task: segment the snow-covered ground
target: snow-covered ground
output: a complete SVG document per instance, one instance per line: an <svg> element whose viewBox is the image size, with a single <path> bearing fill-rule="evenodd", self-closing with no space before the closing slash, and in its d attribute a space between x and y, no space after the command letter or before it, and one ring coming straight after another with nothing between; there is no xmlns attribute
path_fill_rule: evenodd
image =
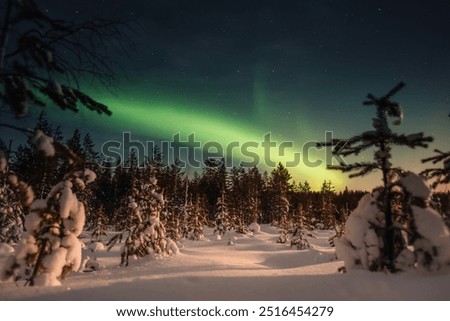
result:
<svg viewBox="0 0 450 321"><path fill-rule="evenodd" d="M194 241L183 240L180 244L180 253L175 256L157 258L149 256L138 260L131 260L129 267L120 267L119 247L113 248L111 252L99 251L92 253L85 249L86 255L96 255L100 267L100 271L71 273L59 287L26 287L9 282L0 282L0 300L150 300L189 301L204 300L262 300L266 301L293 300L450 300L450 274L431 274L416 272L400 273L395 275L356 270L343 274L336 271L343 263L334 259L334 249L329 246L328 241L331 231L314 231L315 239L311 240L312 248L308 250L300 250L292 249L287 245L275 243L280 233L277 229L268 225L263 225L260 232L252 237L230 233L216 241L211 229L205 229L206 240ZM0 267L2 267L8 251L3 251L0 255ZM230 238L236 245L228 245Z"/></svg>

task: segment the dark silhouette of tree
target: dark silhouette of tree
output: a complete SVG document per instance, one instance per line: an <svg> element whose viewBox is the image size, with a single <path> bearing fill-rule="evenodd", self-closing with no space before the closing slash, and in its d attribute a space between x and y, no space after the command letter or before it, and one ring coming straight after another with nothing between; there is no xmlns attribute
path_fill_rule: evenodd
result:
<svg viewBox="0 0 450 321"><path fill-rule="evenodd" d="M170 166L164 167L161 174L161 181L165 182L164 192L166 196L165 218L164 219L168 237L169 237L175 240L181 237L182 233L183 214L183 210L185 202L185 197L184 174L181 170L180 162L177 160Z"/></svg>
<svg viewBox="0 0 450 321"><path fill-rule="evenodd" d="M320 214L320 220L322 225L323 225L322 229L331 229L334 224L334 220L337 213L337 209L335 203L335 188L330 180L323 182L320 193L322 200L322 204Z"/></svg>
<svg viewBox="0 0 450 321"><path fill-rule="evenodd" d="M61 164L55 157L50 158L44 155L36 146L30 138L25 144L19 146L14 154L11 166L13 171L17 173L20 173L21 179L28 183L33 189L38 198L43 198L57 182L61 180L65 174L60 172ZM34 132L40 131L53 139L53 144L61 144L62 139L61 128L58 126L56 127L49 123L47 119L46 115L43 111L39 116Z"/></svg>
<svg viewBox="0 0 450 321"><path fill-rule="evenodd" d="M439 168L435 168L427 169L422 172L427 178L436 180L432 184L434 188L440 184L450 184L450 151L446 152L443 152L435 148L436 155L422 160L423 163L430 162L433 164L442 163L443 166Z"/></svg>
<svg viewBox="0 0 450 321"><path fill-rule="evenodd" d="M79 84L81 76L88 76L99 81L104 85L110 85L115 75L108 53L108 48L122 48L125 40L124 34L121 29L122 24L117 21L101 19L93 19L79 23L71 23L50 17L32 0L6 0L3 6L3 23L0 30L0 98L10 109L15 116L22 116L27 114L30 105L45 106L51 103L62 109L66 109L77 112L79 104L100 114L111 115L111 111L103 104L93 99L79 88Z"/></svg>
<svg viewBox="0 0 450 321"><path fill-rule="evenodd" d="M204 161L205 167L200 181L201 191L202 195L207 203L208 217L210 219L214 219L215 216L217 199L221 197L221 193L226 187L227 174L226 172L225 159L208 159Z"/></svg>
<svg viewBox="0 0 450 321"><path fill-rule="evenodd" d="M230 228L229 216L225 198L225 192L222 192L222 193L221 197L217 199L216 207L215 222L214 234L215 234L220 237L226 233Z"/></svg>
<svg viewBox="0 0 450 321"><path fill-rule="evenodd" d="M245 175L245 169L242 167L233 167L230 173L228 183L228 188L227 192L229 196L227 199L228 203L228 212L230 216L229 221L232 229L239 233L245 234L248 232L246 219L247 217L247 210L246 203L247 205L246 194Z"/></svg>
<svg viewBox="0 0 450 321"><path fill-rule="evenodd" d="M91 225L89 228L91 231L91 242L102 242L103 237L106 237L107 225L109 221L109 220L104 211L103 205L101 205L96 214L95 220Z"/></svg>
<svg viewBox="0 0 450 321"><path fill-rule="evenodd" d="M113 170L110 162L105 162L105 166L101 167L96 171L97 177L94 193L95 200L97 201L98 205L102 207L107 217L111 219L114 213L115 205L117 201L115 197L115 190L116 186L113 180Z"/></svg>
<svg viewBox="0 0 450 321"><path fill-rule="evenodd" d="M382 178L383 186L378 198L378 205L380 209L384 214L384 226L382 231L384 242L384 248L382 249L380 266L376 269L382 269L386 268L391 271L395 271L394 262L395 257L402 248L400 245L396 249L395 236L395 232L401 233L393 228L395 219L392 207L394 199L394 193L391 189L394 181L394 177L403 171L399 168L393 167L390 161L392 157L391 150L393 146L406 146L411 148L422 147L428 147L427 143L433 141L432 137L428 137L421 133L406 135L394 133L389 126L388 118L394 117L398 119L394 121L394 125L400 125L403 115L400 105L396 102L391 102L391 97L405 86L402 81L380 99L371 94L367 95L368 100L364 101L363 105L376 107L376 116L372 122L373 130L364 132L349 139L341 140L337 139L324 143L319 143L318 146L328 146L333 148L332 152L336 155L345 157L351 155L357 156L362 152L374 147L374 152L373 161L365 162L358 162L351 164L342 163L338 165L329 165L328 168L350 173L349 177L354 177L363 176L377 170L382 171Z"/></svg>
<svg viewBox="0 0 450 321"><path fill-rule="evenodd" d="M206 215L207 211L205 210L204 201L197 194L197 196L194 202L191 201L188 206L188 211L189 215L188 220L188 228L190 232L189 239L194 240L202 240L204 237L204 232L203 234L204 227L207 223Z"/></svg>
<svg viewBox="0 0 450 321"><path fill-rule="evenodd" d="M5 148L7 146L2 146L0 145L0 243L17 243L20 239L22 233L24 229L25 214L26 210L31 204L34 198L33 192L29 185L19 180L18 176L9 169L9 162Z"/></svg>
<svg viewBox="0 0 450 321"><path fill-rule="evenodd" d="M291 176L287 168L280 163L278 163L277 167L272 170L268 187L270 198L271 211L270 220L271 223L281 228L286 228L289 220L289 205L288 194L291 189L291 186L289 182Z"/></svg>
<svg viewBox="0 0 450 321"><path fill-rule="evenodd" d="M443 168L438 168L428 169L423 172L430 178L436 178L437 180L433 183L433 187L435 187L439 184L446 184L450 183L450 152L443 152L437 149L435 151L438 155L428 158L424 159L423 162L431 162L434 164L441 162L443 162Z"/></svg>

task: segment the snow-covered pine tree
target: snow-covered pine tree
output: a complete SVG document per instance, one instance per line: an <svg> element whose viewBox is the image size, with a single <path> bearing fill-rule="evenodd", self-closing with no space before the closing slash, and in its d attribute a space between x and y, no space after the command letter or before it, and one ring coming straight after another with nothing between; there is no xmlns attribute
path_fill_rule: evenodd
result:
<svg viewBox="0 0 450 321"><path fill-rule="evenodd" d="M269 184L269 188L271 197L271 201L272 223L280 228L286 228L288 224L290 219L289 214L289 204L288 193L291 189L291 186L289 182L291 176L286 168L280 163L279 163L275 169L271 172Z"/></svg>
<svg viewBox="0 0 450 321"><path fill-rule="evenodd" d="M247 223L250 224L261 222L261 195L263 188L263 180L261 174L256 166L249 169L248 170L244 178L244 184L247 186L246 191L247 207L248 215L246 215L247 219L248 219Z"/></svg>
<svg viewBox="0 0 450 321"><path fill-rule="evenodd" d="M143 182L140 182L142 172L139 166L136 154L133 148L128 158L122 164L122 160L117 160L112 181L115 194L115 205L112 221L115 231L128 231L134 223L133 222L133 218L130 214L130 205L134 200L135 194L139 192L139 185Z"/></svg>
<svg viewBox="0 0 450 321"><path fill-rule="evenodd" d="M293 213L292 222L292 226L289 232L291 237L289 237L291 246L295 246L299 250L310 248L309 238L315 238L311 231L307 228L304 221L305 213L301 204L298 209Z"/></svg>
<svg viewBox="0 0 450 321"><path fill-rule="evenodd" d="M279 239L276 241L279 243L285 243L289 241L289 237L291 224L291 219L289 211L289 201L286 195L284 194L278 195L274 198L274 202L273 207L276 212L278 217L278 221L276 222L276 226L281 230Z"/></svg>
<svg viewBox="0 0 450 321"><path fill-rule="evenodd" d="M109 221L109 219L105 213L103 206L104 205L100 205L100 207L95 215L95 219L93 221L91 227L90 225L91 235L91 242L102 242L104 237L106 237L107 225Z"/></svg>
<svg viewBox="0 0 450 321"><path fill-rule="evenodd" d="M15 174L9 170L8 161L8 157L4 151L0 150L0 243L17 243L19 240L22 234L24 226L25 208L31 205L31 204L34 199L34 194L31 188L25 183L19 180Z"/></svg>
<svg viewBox="0 0 450 321"><path fill-rule="evenodd" d="M190 209L189 226L190 233L189 238L192 240L200 240L204 239L204 227L207 222L206 215L207 211L204 208L204 204L202 199L197 195L194 203L191 202L189 205Z"/></svg>
<svg viewBox="0 0 450 321"><path fill-rule="evenodd" d="M84 168L88 168L96 174L100 172L100 169L98 163L98 155L94 150L94 144L89 133L85 135L82 142L80 130L76 129L70 138L66 140L66 146L80 159L80 163L82 163ZM79 192L77 196L79 200L83 203L85 207L86 223L88 227L96 223L97 218L95 214L97 213L101 204L97 198L96 194L98 187L97 180L86 186L86 188ZM59 168L59 172L67 173L73 165L69 162L63 162ZM111 189L109 185L107 189Z"/></svg>
<svg viewBox="0 0 450 321"><path fill-rule="evenodd" d="M423 268L430 271L436 271L445 268L450 270L450 231L440 214L430 206L431 190L425 182L424 178L413 173L406 173L396 183L400 188L401 199L403 200L402 209L403 215L407 216L408 225L406 225L407 237L407 244L412 247L413 251L406 247L398 256L395 263L397 268L402 270L408 267L416 267Z"/></svg>
<svg viewBox="0 0 450 321"><path fill-rule="evenodd" d="M191 215L191 207L189 203L189 181L187 177L183 180L184 199L184 203L181 208L180 211L180 220L179 218L180 226L180 237L183 238L187 239L189 235L189 219Z"/></svg>
<svg viewBox="0 0 450 321"><path fill-rule="evenodd" d="M317 145L322 146L328 146L333 147L332 152L338 156L358 155L369 148L375 148L373 162L357 162L349 165L342 161L339 166L329 165L328 168L340 170L344 172L353 172L350 177L363 176L377 170L381 170L383 186L375 194L375 199L371 196L364 196L357 208L350 216L348 221L354 221L358 215L364 215L362 230L370 232L364 236L366 244L370 251L364 252L369 258L365 265L362 257L354 257L364 268L372 270L382 270L386 269L392 272L396 271L395 263L396 257L404 250L405 245L401 236L401 230L398 226L398 216L393 209L393 202L396 194L393 188L395 182L394 178L401 170L392 166L390 161L392 157L391 152L392 146L406 146L411 148L420 147L428 147L427 143L432 141L432 137L427 137L422 133L407 135L393 133L389 126L388 117L394 117L399 118L393 124L400 125L403 115L399 104L390 100L392 96L404 87L405 83L401 82L380 99L370 94L366 97L369 99L362 104L376 107L376 116L373 120L373 130L367 131L361 134L345 140L335 140ZM355 232L349 231L346 224L345 238ZM368 231L366 225L371 226ZM339 253L338 243L336 249Z"/></svg>
<svg viewBox="0 0 450 321"><path fill-rule="evenodd" d="M397 244L405 244L395 257L394 269L402 271L413 268L419 268L430 271L446 269L450 268L450 232L439 213L430 206L431 191L422 177L412 173L404 173L399 179L392 184L392 188L402 201L397 214L403 219L396 222L396 228L400 229L405 232L396 234ZM376 270L380 266L382 246L384 241L378 230L383 225L384 213L378 208L380 189L372 194L366 194L360 201L357 207L351 214L345 225L345 232L342 238L336 240L336 252L339 258L343 260L347 270L357 267L372 270ZM405 223L400 224L401 220Z"/></svg>
<svg viewBox="0 0 450 321"><path fill-rule="evenodd" d="M199 191L205 204L205 208L207 211L206 218L213 220L216 212L215 206L216 206L217 199L221 197L222 191L226 189L227 175L225 160L223 159L215 159L207 159L203 162L205 166L199 183Z"/></svg>
<svg viewBox="0 0 450 321"><path fill-rule="evenodd" d="M166 230L160 218L161 214L165 205L165 201L162 193L159 189L156 178L152 177L146 182L136 180L132 189L132 193L129 198L128 207L128 213L129 219L125 230L110 240L108 244L108 249L110 249L120 240L126 235L126 239L121 251L121 265L128 266L130 256L142 257L153 252L155 255L178 254L178 247L174 241L166 237Z"/></svg>
<svg viewBox="0 0 450 321"><path fill-rule="evenodd" d="M317 206L313 205L313 193L310 185L308 181L305 181L302 185L301 181L299 184L298 193L300 200L303 216L303 224L309 229L314 229L316 220L314 210Z"/></svg>
<svg viewBox="0 0 450 321"><path fill-rule="evenodd" d="M88 169L70 172L63 180L52 188L45 199L38 199L31 204L30 213L26 215L25 222L26 231L23 235L14 256L9 257L2 274L2 279L26 279L26 284L35 285L61 285L60 281L71 271L76 271L80 268L81 260L81 242L78 238L82 231L85 221L84 205L77 198L75 190L82 189L95 178L95 174Z"/></svg>
<svg viewBox="0 0 450 321"><path fill-rule="evenodd" d="M166 217L164 223L165 221L166 233L167 237L173 240L177 240L181 238L182 238L182 228L180 218L182 213L180 208L180 212L175 213L173 209L171 208L170 208L166 210Z"/></svg>
<svg viewBox="0 0 450 321"><path fill-rule="evenodd" d="M227 205L229 216L230 227L238 233L244 234L248 233L248 202L246 180L246 173L244 167L233 167L229 178L228 185L228 190L227 190L229 197L227 197L228 204Z"/></svg>
<svg viewBox="0 0 450 321"><path fill-rule="evenodd" d="M338 217L335 217L332 229L335 231L335 234L329 238L329 242L331 246L331 247L335 247L335 240L340 238L343 237L345 229L345 222L348 218L350 214L349 208L347 203L346 206L339 211L339 213Z"/></svg>
<svg viewBox="0 0 450 321"><path fill-rule="evenodd" d="M230 228L229 217L228 211L225 198L225 193L223 190L221 197L217 199L216 208L215 223L214 234L215 234L219 237L223 236Z"/></svg>
<svg viewBox="0 0 450 321"><path fill-rule="evenodd" d="M250 196L248 204L248 210L249 214L248 215L250 224L254 224L253 223L257 224L261 220L261 216L260 201L258 196Z"/></svg>
<svg viewBox="0 0 450 321"><path fill-rule="evenodd" d="M163 181L165 181L165 187L164 192L166 196L166 216L164 221L168 237L175 240L181 238L182 232L183 208L185 201L185 189L182 170L181 169L180 163L177 159L171 166L167 166L162 169L161 176Z"/></svg>
<svg viewBox="0 0 450 321"><path fill-rule="evenodd" d="M334 203L335 189L331 181L324 181L320 190L322 204L321 209L321 216L319 220L322 225L322 229L331 229L334 225L335 218L337 213L337 209Z"/></svg>

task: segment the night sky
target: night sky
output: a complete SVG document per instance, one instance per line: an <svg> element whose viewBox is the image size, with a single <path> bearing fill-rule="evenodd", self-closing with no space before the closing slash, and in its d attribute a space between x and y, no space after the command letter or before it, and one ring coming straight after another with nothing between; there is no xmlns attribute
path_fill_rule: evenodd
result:
<svg viewBox="0 0 450 321"><path fill-rule="evenodd" d="M309 141L324 141L326 131L332 131L335 138L346 138L370 129L375 108L361 105L369 91L379 97L402 80L407 86L393 98L402 104L405 117L402 125L392 128L401 133L423 132L436 138L429 150L411 151L403 148L394 150L393 163L415 171L421 168L420 159L432 153L433 148L448 149L448 138L450 103L450 1L360 1L356 0L238 1L146 1L142 0L110 1L81 0L76 2L37 1L50 15L68 20L81 20L92 17L119 18L130 21L134 31L128 33L132 46L128 55L116 54L118 80L110 90L90 84L83 89L110 107L114 115L110 118L82 111L78 115L68 112L49 112L52 122L63 126L69 136L76 126L92 133L99 145L108 140L121 140L122 132L130 132L133 140L171 140L177 132L184 141L192 132L202 144L212 140L224 146L232 141L261 143L268 132L277 145L292 140L294 147L286 149L285 157L278 158L275 147L271 160L291 161L294 152L300 152L303 158L302 146ZM380 174L349 181L345 175L321 167L311 168L303 163L289 169L296 182L307 180L317 189L324 179L330 179L339 188L370 188L381 183ZM310 160L323 159L326 153L322 150L311 153ZM253 148L255 152L263 159L263 148ZM241 154L236 160L247 160ZM370 150L363 157L372 157Z"/></svg>

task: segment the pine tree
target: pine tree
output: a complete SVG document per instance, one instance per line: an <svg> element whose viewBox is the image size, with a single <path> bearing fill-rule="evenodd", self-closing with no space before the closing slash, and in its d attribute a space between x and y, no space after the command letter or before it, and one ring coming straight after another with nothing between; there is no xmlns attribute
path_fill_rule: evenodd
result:
<svg viewBox="0 0 450 321"><path fill-rule="evenodd" d="M396 258L395 264L397 269L404 270L411 267L421 268L431 271L437 271L441 269L446 268L450 265L450 230L446 225L441 215L434 209L430 205L431 190L424 181L424 178L413 173L407 173L395 183L400 188L396 192L400 194L402 202L401 207L402 214L406 216L407 246L403 250Z"/></svg>
<svg viewBox="0 0 450 321"><path fill-rule="evenodd" d="M227 175L225 163L224 159L219 160L206 160L204 170L200 180L200 191L206 201L208 213L208 218L214 219L216 209L215 208L217 199L221 196L222 191L226 188Z"/></svg>
<svg viewBox="0 0 450 321"><path fill-rule="evenodd" d="M276 241L279 243L285 243L289 240L290 228L291 223L289 215L289 201L285 195L281 194L282 195L275 195L274 210L277 213L278 219L276 223L276 226L281 229L281 233L280 238Z"/></svg>
<svg viewBox="0 0 450 321"><path fill-rule="evenodd" d="M331 229L334 225L335 218L337 214L337 209L334 204L335 188L330 181L324 181L320 192L322 200L321 212L321 216L319 220L321 224L322 229Z"/></svg>
<svg viewBox="0 0 450 321"><path fill-rule="evenodd" d="M176 161L170 166L163 167L161 174L162 180L166 182L164 191L165 191L167 202L166 211L167 215L165 218L165 224L167 231L167 235L171 238L176 240L182 236L183 208L185 201L185 189L183 177L184 174L181 172L180 161Z"/></svg>
<svg viewBox="0 0 450 321"><path fill-rule="evenodd" d="M91 230L91 242L101 242L103 241L103 237L106 237L107 225L109 220L104 211L103 206L102 204L95 215L95 219L89 229Z"/></svg>
<svg viewBox="0 0 450 321"><path fill-rule="evenodd" d="M222 192L222 193L221 197L217 199L216 207L215 224L214 234L218 235L219 236L223 236L230 228L229 216L225 198L225 192Z"/></svg>
<svg viewBox="0 0 450 321"><path fill-rule="evenodd" d="M61 180L67 172L68 168L61 169L61 161L57 157L45 155L33 140L35 133L39 132L52 139L52 145L61 144L62 138L61 129L50 124L45 113L41 111L36 125L33 131L33 134L25 145L19 145L15 153L11 165L11 169L15 172L20 174L22 180L26 182L31 186L37 197L42 198L47 195L51 188Z"/></svg>
<svg viewBox="0 0 450 321"><path fill-rule="evenodd" d="M251 215L250 200L250 187L248 178L248 174L243 167L238 168L234 167L231 171L228 183L228 209L230 226L238 233L242 234L246 234L249 232L248 225L252 222L250 222L252 214Z"/></svg>
<svg viewBox="0 0 450 321"><path fill-rule="evenodd" d="M32 285L61 285L60 281L71 271L76 271L80 268L81 260L81 242L78 238L84 228L85 218L83 203L79 202L74 190L84 188L86 184L95 179L95 175L89 170L71 172L59 183L52 188L45 199L34 200L30 208L30 212L25 219L25 227L27 232L23 235L15 255L10 257L5 266L3 273L3 279L15 278L15 280L26 279L26 284Z"/></svg>
<svg viewBox="0 0 450 321"><path fill-rule="evenodd" d="M89 152L86 152L84 147L85 145L81 140L81 132L76 128L73 134L66 142L66 145L70 150L73 153L80 159L80 167L88 168L95 173L97 173L99 168L97 161L94 159L87 159ZM97 219L95 216L98 210L100 205L97 200L95 196L95 190L97 187L97 180L96 180L89 185L78 193L78 199L84 204L85 208L86 221L88 225L93 224ZM65 173L74 165L69 162L64 162L59 169L60 172ZM93 148L93 143L91 140L92 145L87 148Z"/></svg>
<svg viewBox="0 0 450 321"><path fill-rule="evenodd" d="M87 132L83 138L82 145L82 159L83 157L85 163L91 168L95 171L96 171L99 166L99 156L98 152L95 151L95 144L90 134L88 133Z"/></svg>
<svg viewBox="0 0 450 321"><path fill-rule="evenodd" d="M420 147L427 147L427 143L432 141L432 137L427 137L422 133L407 135L393 133L389 126L388 117L394 117L399 118L393 124L400 125L403 115L399 104L390 100L392 96L405 86L402 81L384 96L378 99L371 94L367 96L368 100L362 104L376 107L376 116L373 120L373 130L367 131L361 134L345 140L335 140L318 145L323 146L332 146L334 154L340 156L357 155L370 148L375 148L372 162L358 162L351 164L342 163L338 166L328 165L329 168L351 173L350 177L363 176L379 169L382 174L382 187L378 194L377 202L378 208L384 216L382 221L377 221L377 233L383 240L378 259L372 262L369 269L376 270L386 269L395 272L395 259L405 246L401 241L400 233L395 224L398 218L393 211L394 192L393 187L396 175L401 174L401 169L393 167L390 161L392 157L391 150L393 146L406 146L411 148Z"/></svg>
<svg viewBox="0 0 450 321"><path fill-rule="evenodd" d="M422 160L423 163L431 162L433 164L442 163L442 168L433 168L424 170L422 173L424 175L429 179L435 179L432 185L435 189L439 184L450 184L450 151L446 152L442 152L441 150L435 149L436 155Z"/></svg>
<svg viewBox="0 0 450 321"><path fill-rule="evenodd" d="M331 246L331 247L335 247L335 240L343 237L345 230L345 222L348 218L350 214L349 207L348 209L348 204L345 204L347 205L338 212L339 213L338 217L335 217L334 222L332 227L335 233L334 235L329 238L329 242Z"/></svg>
<svg viewBox="0 0 450 321"><path fill-rule="evenodd" d="M183 186L184 194L183 196L184 202L181 208L180 207L180 211L179 215L180 215L179 221L180 225L179 229L180 233L180 237L183 238L187 239L189 235L189 224L190 210L191 208L189 204L189 180L186 176L183 181Z"/></svg>
<svg viewBox="0 0 450 321"><path fill-rule="evenodd" d="M263 189L263 180L261 175L257 167L254 167L249 169L245 175L244 180L244 184L247 186L245 199L247 200L247 209L248 213L247 217L248 221L247 222L248 224L257 223L261 221L261 196Z"/></svg>
<svg viewBox="0 0 450 321"><path fill-rule="evenodd" d="M300 205L298 209L294 213L292 219L292 227L289 231L290 237L289 236L291 248L293 245L299 250L303 250L311 247L308 238L315 238L311 231L305 226L304 222L304 218L305 214L304 215L303 207Z"/></svg>
<svg viewBox="0 0 450 321"><path fill-rule="evenodd" d="M113 224L117 231L123 231L125 226L129 227L130 221L129 208L133 198L138 191L138 186L144 182L140 182L141 175L143 174L140 170L136 154L134 150L130 154L129 158L122 163L122 161L118 160L114 171L113 182L115 194L114 196L116 201L113 217Z"/></svg>
<svg viewBox="0 0 450 321"><path fill-rule="evenodd" d="M145 183L137 179L134 181L131 194L128 199L127 207L128 207L124 229L121 233L113 237L107 244L109 250L118 242L126 236L126 240L121 252L121 265L128 266L130 256L142 257L153 252L155 255L178 254L178 248L173 240L166 237L166 231L164 225L161 221L161 214L165 205L165 201L157 183L156 178L152 177Z"/></svg>
<svg viewBox="0 0 450 321"><path fill-rule="evenodd" d="M18 243L24 228L25 209L30 205L34 198L34 194L31 188L25 183L19 180L15 174L9 170L7 154L2 150L0 150L0 243Z"/></svg>
<svg viewBox="0 0 450 321"><path fill-rule="evenodd" d="M81 134L79 130L77 129L76 128L73 134L66 142L67 147L71 149L74 153L80 156L82 155L83 151L82 152L81 138Z"/></svg>
<svg viewBox="0 0 450 321"><path fill-rule="evenodd" d="M116 186L114 183L113 174L113 170L110 162L105 162L105 166L101 167L97 170L97 177L95 186L94 191L94 197L100 209L101 206L103 210L108 218L108 219L112 218L115 209L117 205L117 201L115 197L116 193Z"/></svg>
<svg viewBox="0 0 450 321"><path fill-rule="evenodd" d="M271 194L271 201L272 223L276 225L281 228L286 228L290 219L289 216L289 203L288 194L291 189L291 185L289 183L291 176L286 168L280 163L278 165L271 173L269 186Z"/></svg>
<svg viewBox="0 0 450 321"><path fill-rule="evenodd" d="M144 171L143 175L147 177L153 177L157 179L161 188L164 189L171 183L166 181L162 174L163 174L164 165L163 164L163 155L159 147L155 145L152 152L152 157L146 157L144 162Z"/></svg>
<svg viewBox="0 0 450 321"><path fill-rule="evenodd" d="M207 221L206 218L206 210L204 209L203 200L198 196L197 196L194 203L190 202L188 211L190 216L188 225L190 232L189 238L192 240L200 240L204 239L204 235L203 231Z"/></svg>

